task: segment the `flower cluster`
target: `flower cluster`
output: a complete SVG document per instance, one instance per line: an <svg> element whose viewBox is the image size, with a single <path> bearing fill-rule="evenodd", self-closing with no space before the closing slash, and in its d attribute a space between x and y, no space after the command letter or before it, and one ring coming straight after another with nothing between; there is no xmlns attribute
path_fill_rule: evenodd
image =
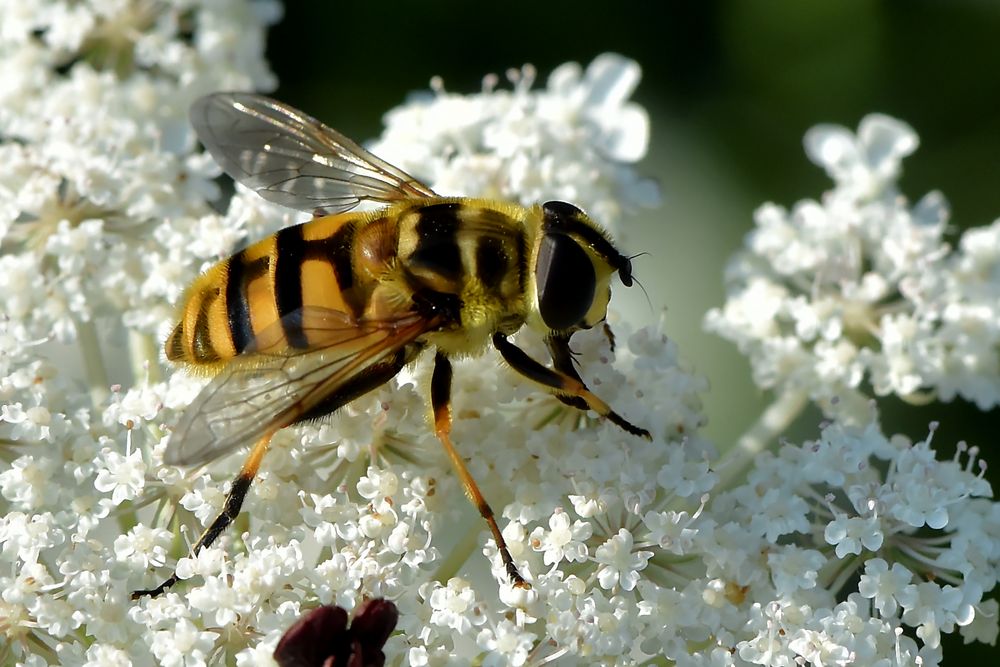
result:
<svg viewBox="0 0 1000 667"><path fill-rule="evenodd" d="M264 27L278 18L281 9L271 0L247 3L240 0L159 3L146 0L83 3L65 0L43 4L4 4L0 57L4 73L0 91L0 159L6 167L0 189L0 231L5 253L0 259L0 289L8 296L5 314L26 326L28 340L53 336L65 343L76 338L78 325L103 316L121 317L138 331L153 333L171 313L168 300L176 297L205 261L221 257L242 237L246 216L236 209L227 218L215 215L207 199L217 195L217 168L207 155L195 151L196 141L187 122L187 107L201 94L221 88L271 87L275 83L262 58Z"/></svg>
<svg viewBox="0 0 1000 667"><path fill-rule="evenodd" d="M805 393L829 412L863 419L866 412L865 382L879 396L892 394L913 402L961 397L987 410L1000 402L1000 223L966 232L954 251L944 239L949 211L942 194L933 191L912 206L896 187L902 158L915 151L919 140L913 130L898 120L873 113L862 120L856 135L842 127L823 125L811 129L805 139L807 155L833 178L836 186L819 201L799 201L791 211L768 203L756 212L756 229L748 236L745 250L734 258L728 270L729 295L724 306L707 314L707 328L735 342L751 362L756 384L783 392Z"/></svg>
<svg viewBox="0 0 1000 667"><path fill-rule="evenodd" d="M926 440L914 444L902 436L886 438L873 423L861 429L835 424L825 427L817 440L797 445L786 444L775 454L763 453L744 484L716 498L735 521L727 537L759 547L761 571L749 563L719 564L752 600L747 629L756 635L739 643L739 657L757 664L791 664L798 658L822 664L873 664L876 657L894 656L898 664L935 664L940 658L940 633L958 630L967 638L996 641L996 601L982 598L997 583L997 540L991 537L1000 519L975 451L960 447L954 461L937 461L930 446L935 424ZM920 644L903 632L912 627ZM758 586L769 591L761 597Z"/></svg>
<svg viewBox="0 0 1000 667"><path fill-rule="evenodd" d="M595 393L653 436L648 442L558 402L485 356L455 363L452 437L494 509L512 555L531 589L510 586L496 550L428 426L429 361L425 358L329 419L278 432L236 524L214 545L191 557L187 547L220 510L239 452L196 471L162 465L171 429L205 381L182 373L163 374L154 340L170 319L170 304L196 272L249 238L285 222L288 216L242 190L215 209L217 168L196 149L183 115L191 98L213 88L265 88L273 83L261 56L263 28L279 14L273 2L174 0L68 1L0 7L0 157L9 168L0 179L0 286L7 302L0 329L0 662L28 665L248 665L345 658L397 665L639 664L662 659L679 664L938 664L941 634L958 630L968 640L995 641L998 605L984 596L996 583L1000 554L1000 514L970 447L942 462L925 442L884 436L870 408L826 425L816 440L759 455L743 480L731 483L702 432L704 379L686 367L663 322L637 329L611 315L615 346L600 328L575 334L572 346L582 375ZM649 124L644 110L628 100L640 76L637 64L607 53L586 67L560 66L543 89L531 89L531 69L520 70L508 91L489 81L480 94L462 96L437 90L390 113L376 151L446 193L576 201L606 223L656 198L631 165L645 153ZM795 276L787 284L817 283L795 303L814 311L816 339L838 340L811 294L844 306L830 285L840 285L872 309L881 288L915 312L937 298L936 335L956 338L989 308L996 250L988 231L967 234L956 256L941 249L942 210L933 200L912 210L889 192L910 132L883 118L857 141L829 128L810 141L843 187L837 210L882 210L883 228L863 232L848 224L824 230L830 243L761 240ZM969 375L918 383L968 395L989 369L966 367ZM130 592L158 584L175 566L180 582L159 597L131 600ZM861 385L805 376L802 366L787 375L834 394ZM744 313L744 333L778 337ZM839 326L855 340L870 311ZM538 358L541 342L523 334L518 343ZM859 253L836 257L837 238ZM373 597L392 601L368 617ZM768 262L748 258L742 276Z"/></svg>
<svg viewBox="0 0 1000 667"><path fill-rule="evenodd" d="M655 182L640 178L630 166L646 154L650 125L645 109L628 99L641 79L639 65L613 54L602 54L583 71L577 63L565 63L550 74L545 90L532 89L536 73L531 66L508 71L513 90L499 89L496 75L485 77L480 95L462 95L446 92L440 80L433 81L434 92L418 96L386 115L386 132L371 148L380 156L412 173L442 195L493 197L529 204L556 199L575 203L606 225L614 225L627 209L655 205L660 200Z"/></svg>

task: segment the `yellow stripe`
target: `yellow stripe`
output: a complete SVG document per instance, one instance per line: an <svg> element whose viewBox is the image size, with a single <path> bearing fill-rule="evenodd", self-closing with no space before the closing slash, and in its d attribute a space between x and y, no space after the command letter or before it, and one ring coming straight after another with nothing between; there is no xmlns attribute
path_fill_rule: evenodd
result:
<svg viewBox="0 0 1000 667"><path fill-rule="evenodd" d="M246 286L246 294L252 329L255 335L259 337L263 331L267 330L279 321L279 317L276 304L273 287L276 245L275 237L271 236L248 247L244 252L244 264L248 265L263 257L270 257L268 272L249 282ZM270 340L271 345L278 341ZM269 338L273 338L269 330Z"/></svg>
<svg viewBox="0 0 1000 667"><path fill-rule="evenodd" d="M236 350L232 338L228 322L228 314L224 290L220 289L218 295L208 306L207 319L212 346L218 357L225 359L235 356Z"/></svg>
<svg viewBox="0 0 1000 667"><path fill-rule="evenodd" d="M205 295L203 289L197 289L197 284L195 289L190 295L184 308L182 325L184 336L183 345L185 354L188 360L192 362L196 362L195 347L195 341L197 333L197 322L203 300Z"/></svg>
<svg viewBox="0 0 1000 667"><path fill-rule="evenodd" d="M304 306L314 306L344 312L350 312L343 297L334 268L330 262L319 259L307 259L301 265L302 302Z"/></svg>
<svg viewBox="0 0 1000 667"><path fill-rule="evenodd" d="M166 358L170 361L183 361L186 353L184 348L183 331L183 324L177 323L165 342L164 346Z"/></svg>
<svg viewBox="0 0 1000 667"><path fill-rule="evenodd" d="M278 323L279 317L273 291L273 282L269 273L247 284L247 299L251 316L251 325L256 337L260 337L262 333Z"/></svg>
<svg viewBox="0 0 1000 667"><path fill-rule="evenodd" d="M322 217L314 219L306 223L302 227L302 237L304 241L317 241L324 240L331 237L343 226L359 217L358 213L348 213Z"/></svg>

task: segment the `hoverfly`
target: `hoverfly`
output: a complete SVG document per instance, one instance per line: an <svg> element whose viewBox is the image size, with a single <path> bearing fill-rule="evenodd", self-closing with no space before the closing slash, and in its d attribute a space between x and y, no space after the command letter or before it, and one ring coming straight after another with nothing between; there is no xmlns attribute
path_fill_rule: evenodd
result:
<svg viewBox="0 0 1000 667"><path fill-rule="evenodd" d="M275 432L293 424L327 415L354 399L384 384L429 346L436 351L430 390L434 429L472 502L489 526L508 576L515 585L528 587L515 566L493 514L450 438L452 357L479 354L491 343L510 367L576 409L591 410L632 434L648 438L650 432L632 425L588 389L575 368L568 340L574 332L605 320L612 274L631 287L632 264L583 211L560 200L526 207L504 201L438 196L430 188L304 113L266 97L245 93L216 93L195 101L189 115L198 137L226 173L270 202L314 214L313 220L285 228L216 264L195 280L182 299L179 320L165 344L167 359L215 375L177 422L164 457L166 463L189 466L206 463L245 443L254 443L227 496L224 507L194 545L192 554L211 544L236 517ZM551 368L530 357L507 338L525 325L543 336L553 363ZM175 572L158 587L132 594L157 596L179 580ZM375 211L350 212L363 201L383 205Z"/></svg>

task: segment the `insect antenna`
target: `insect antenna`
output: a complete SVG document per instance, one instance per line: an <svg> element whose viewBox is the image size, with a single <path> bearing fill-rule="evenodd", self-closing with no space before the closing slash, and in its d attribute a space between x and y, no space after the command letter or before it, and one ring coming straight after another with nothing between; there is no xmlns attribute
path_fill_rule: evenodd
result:
<svg viewBox="0 0 1000 667"><path fill-rule="evenodd" d="M646 299L648 308L652 314L653 311L651 300L645 287L633 274L631 278L641 289ZM648 251L644 251L628 257L629 262L639 257L646 255L652 256Z"/></svg>

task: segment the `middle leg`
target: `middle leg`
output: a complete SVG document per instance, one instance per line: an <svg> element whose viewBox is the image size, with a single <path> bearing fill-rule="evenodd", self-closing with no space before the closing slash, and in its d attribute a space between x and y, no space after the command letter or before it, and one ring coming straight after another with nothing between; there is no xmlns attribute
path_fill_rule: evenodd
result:
<svg viewBox="0 0 1000 667"><path fill-rule="evenodd" d="M531 588L519 573L496 521L492 509L483 496L474 479L450 439L451 421L450 395L452 376L452 366L447 357L438 352L435 363L431 384L431 394L436 436L442 443L461 482L466 495L486 521L497 545L499 553L507 574L514 585L520 588Z"/></svg>

